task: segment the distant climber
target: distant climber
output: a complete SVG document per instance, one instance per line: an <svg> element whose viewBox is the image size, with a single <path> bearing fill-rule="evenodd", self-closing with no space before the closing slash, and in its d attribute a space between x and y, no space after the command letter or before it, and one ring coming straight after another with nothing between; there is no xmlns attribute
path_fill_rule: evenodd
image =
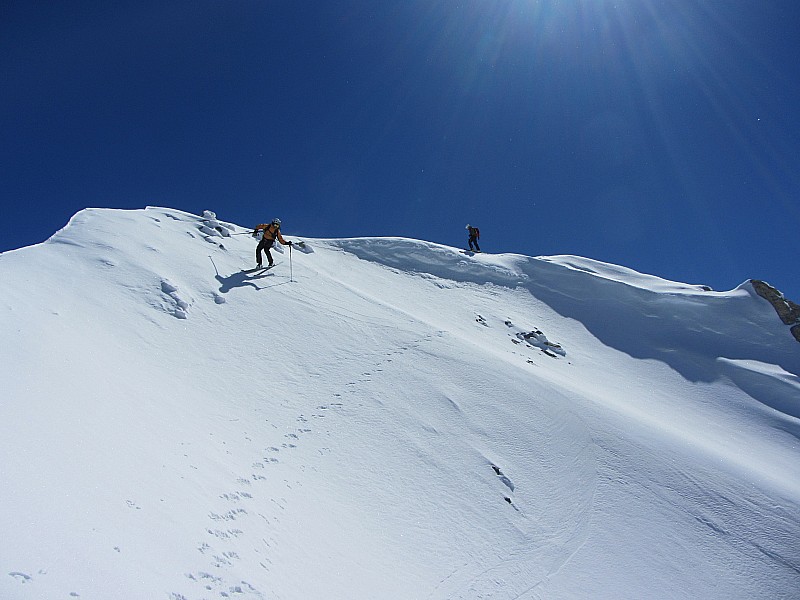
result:
<svg viewBox="0 0 800 600"><path fill-rule="evenodd" d="M280 231L281 220L275 217L270 224L260 224L255 227L252 236L257 237L259 231L263 231L262 237L256 249L256 259L257 267L262 267L262 259L261 255L262 249L265 253L270 267L274 264L270 250L273 246L276 239L283 245L291 246L293 242L284 240Z"/></svg>
<svg viewBox="0 0 800 600"><path fill-rule="evenodd" d="M481 252L478 242L480 237L480 233L479 228L466 224L466 230L468 231L469 239L468 237L469 249L472 251Z"/></svg>

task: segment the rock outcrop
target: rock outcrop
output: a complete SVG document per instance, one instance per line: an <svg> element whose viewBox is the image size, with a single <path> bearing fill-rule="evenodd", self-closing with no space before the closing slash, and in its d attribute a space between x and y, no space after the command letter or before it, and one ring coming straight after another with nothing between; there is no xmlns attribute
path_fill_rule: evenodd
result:
<svg viewBox="0 0 800 600"><path fill-rule="evenodd" d="M772 304L783 323L791 326L790 331L797 341L800 342L800 305L786 299L780 291L763 281L754 279L750 281L754 289L758 295L764 298Z"/></svg>

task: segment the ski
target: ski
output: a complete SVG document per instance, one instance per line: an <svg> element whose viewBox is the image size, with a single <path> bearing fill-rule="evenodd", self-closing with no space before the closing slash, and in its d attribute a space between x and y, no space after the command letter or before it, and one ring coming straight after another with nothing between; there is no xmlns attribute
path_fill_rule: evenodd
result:
<svg viewBox="0 0 800 600"><path fill-rule="evenodd" d="M274 263L276 264L265 266L258 266L253 268L247 269L243 269L242 272L245 273L251 273L259 271L266 271L271 269L275 267L278 263Z"/></svg>

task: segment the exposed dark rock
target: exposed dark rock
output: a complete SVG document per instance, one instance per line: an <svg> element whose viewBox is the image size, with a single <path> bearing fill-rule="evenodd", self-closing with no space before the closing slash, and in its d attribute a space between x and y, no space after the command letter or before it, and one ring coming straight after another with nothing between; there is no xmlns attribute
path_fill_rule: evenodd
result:
<svg viewBox="0 0 800 600"><path fill-rule="evenodd" d="M780 291L761 280L749 280L758 295L764 298L772 304L783 323L788 325L792 325L791 332L797 341L800 342L800 305L786 299Z"/></svg>

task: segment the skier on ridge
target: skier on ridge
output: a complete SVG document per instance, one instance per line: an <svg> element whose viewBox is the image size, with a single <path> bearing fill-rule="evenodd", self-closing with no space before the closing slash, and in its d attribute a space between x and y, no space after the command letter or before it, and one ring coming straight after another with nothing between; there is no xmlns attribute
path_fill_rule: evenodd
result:
<svg viewBox="0 0 800 600"><path fill-rule="evenodd" d="M273 246L276 238L281 244L291 246L293 242L284 240L280 231L281 220L275 217L270 224L260 224L255 227L252 236L257 237L259 231L263 230L262 238L256 249L256 260L258 269L262 267L262 261L261 252L264 250L268 260L268 266L272 267L274 263L270 250Z"/></svg>
<svg viewBox="0 0 800 600"><path fill-rule="evenodd" d="M468 239L469 247L470 251L481 252L480 248L478 244L478 240L480 237L480 233L479 228L473 227L469 224L466 224L466 229L468 232L469 237Z"/></svg>

